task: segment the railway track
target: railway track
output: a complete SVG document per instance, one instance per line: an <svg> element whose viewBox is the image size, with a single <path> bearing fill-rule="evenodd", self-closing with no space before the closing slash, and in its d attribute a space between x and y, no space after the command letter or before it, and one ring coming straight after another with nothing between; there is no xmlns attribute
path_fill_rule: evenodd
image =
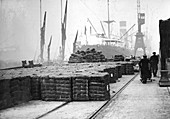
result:
<svg viewBox="0 0 170 119"><path fill-rule="evenodd" d="M111 100L109 100L104 104L103 105L103 106L98 109L98 110L93 113L91 113L93 114L88 117L86 118L89 119L95 119L97 116L98 115L105 109L106 109L107 106L114 101L114 100L126 87L137 77L139 73L138 73L130 80L118 91L109 99Z"/></svg>
<svg viewBox="0 0 170 119"><path fill-rule="evenodd" d="M106 108L109 104L113 102L113 101L126 87L136 78L139 73L138 73L130 80L119 90L109 99L111 100L108 100L105 104L104 102L103 106L101 106L98 110L94 112L85 119L95 119L97 115L101 113L105 108L106 110ZM69 101L67 102L66 102L49 111L35 118L35 119L39 119L42 118L51 113L58 110L63 107L67 105L73 101Z"/></svg>
<svg viewBox="0 0 170 119"><path fill-rule="evenodd" d="M69 102L66 102L62 104L51 110L35 118L35 119L39 119L57 110L63 107L71 102L72 101L67 101Z"/></svg>

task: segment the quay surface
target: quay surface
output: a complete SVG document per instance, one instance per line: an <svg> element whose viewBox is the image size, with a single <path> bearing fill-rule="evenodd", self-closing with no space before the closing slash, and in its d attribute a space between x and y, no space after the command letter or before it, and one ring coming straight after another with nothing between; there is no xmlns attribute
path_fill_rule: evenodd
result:
<svg viewBox="0 0 170 119"><path fill-rule="evenodd" d="M160 78L156 77L151 78L154 80L151 83L149 80L147 84L142 84L139 79L141 78L139 76L135 78L135 79L119 96L116 100L109 105L101 114L96 117L96 119L170 119L170 96L169 87L159 87L159 82Z"/></svg>

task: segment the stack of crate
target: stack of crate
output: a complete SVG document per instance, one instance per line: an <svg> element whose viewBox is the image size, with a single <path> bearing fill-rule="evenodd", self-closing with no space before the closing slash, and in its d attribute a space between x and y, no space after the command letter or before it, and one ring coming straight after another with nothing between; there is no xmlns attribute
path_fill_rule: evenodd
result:
<svg viewBox="0 0 170 119"><path fill-rule="evenodd" d="M129 75L133 75L134 74L134 70L133 65L132 63L126 63L126 74Z"/></svg>
<svg viewBox="0 0 170 119"><path fill-rule="evenodd" d="M12 100L12 103L15 104L13 105L18 104L29 101L30 100L31 100L30 85L30 78L28 77L22 76L24 77L20 76L22 77L16 77L10 80L10 92Z"/></svg>
<svg viewBox="0 0 170 119"><path fill-rule="evenodd" d="M89 100L88 90L89 86L88 88L88 82L89 78L85 76L80 76L76 77L73 77L72 82L72 86L73 96L73 100L80 100L78 101L83 100Z"/></svg>
<svg viewBox="0 0 170 119"><path fill-rule="evenodd" d="M118 68L117 65L114 69L114 76L116 80L118 80L119 74Z"/></svg>
<svg viewBox="0 0 170 119"><path fill-rule="evenodd" d="M1 81L0 79L0 110L3 109L7 108L12 106L12 102L10 92L10 80L6 79L2 79Z"/></svg>
<svg viewBox="0 0 170 119"><path fill-rule="evenodd" d="M18 78L14 78L10 80L10 91L12 102L14 105L21 103L20 102L20 96L21 92L20 87L20 82Z"/></svg>
<svg viewBox="0 0 170 119"><path fill-rule="evenodd" d="M41 99L47 101L52 101L56 100L56 96L55 92L56 90L55 79L51 78L47 77L49 76L44 76L42 77L41 78Z"/></svg>
<svg viewBox="0 0 170 119"><path fill-rule="evenodd" d="M10 107L14 105L16 105L31 100L30 85L30 78L26 76L25 76L20 72L18 72L14 73L14 70L9 70L1 77L0 84L0 109Z"/></svg>
<svg viewBox="0 0 170 119"><path fill-rule="evenodd" d="M106 68L105 67L104 72L107 72L109 75L109 82L112 83L116 83L117 78L115 74L115 68Z"/></svg>
<svg viewBox="0 0 170 119"><path fill-rule="evenodd" d="M62 76L58 76L55 78L56 92L56 100L61 101L71 101L72 99L72 82L71 84L72 80L71 76L67 75L69 76L65 75L66 76L62 75L64 76L60 75Z"/></svg>
<svg viewBox="0 0 170 119"><path fill-rule="evenodd" d="M126 64L122 63L124 64L121 64L122 75L126 75Z"/></svg>
<svg viewBox="0 0 170 119"><path fill-rule="evenodd" d="M122 76L122 66L121 65L117 65L118 73L118 78L121 78Z"/></svg>
<svg viewBox="0 0 170 119"><path fill-rule="evenodd" d="M30 83L30 77L26 76L22 77L19 78L20 86L20 101L22 102L26 102L30 100L31 100L32 97L31 96Z"/></svg>
<svg viewBox="0 0 170 119"><path fill-rule="evenodd" d="M31 79L31 95L33 100L37 100L41 99L41 89L40 78L37 76L32 76Z"/></svg>
<svg viewBox="0 0 170 119"><path fill-rule="evenodd" d="M104 100L108 100L110 97L110 90L109 81L109 77L108 73L102 73L98 74L92 74L88 76L90 76L89 83L89 99L94 101L101 100L99 101Z"/></svg>

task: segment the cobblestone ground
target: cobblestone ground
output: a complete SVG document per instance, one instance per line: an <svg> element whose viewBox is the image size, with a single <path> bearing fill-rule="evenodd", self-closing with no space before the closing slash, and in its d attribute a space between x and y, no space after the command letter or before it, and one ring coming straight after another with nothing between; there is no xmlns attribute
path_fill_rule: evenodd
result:
<svg viewBox="0 0 170 119"><path fill-rule="evenodd" d="M120 94L118 98L109 105L101 114L97 116L97 119L170 119L170 99L169 88L165 87L159 87L158 83L159 79L157 78L153 78L154 80L153 82L149 82L149 80L147 84L143 84L140 82L140 78L138 75L133 82Z"/></svg>

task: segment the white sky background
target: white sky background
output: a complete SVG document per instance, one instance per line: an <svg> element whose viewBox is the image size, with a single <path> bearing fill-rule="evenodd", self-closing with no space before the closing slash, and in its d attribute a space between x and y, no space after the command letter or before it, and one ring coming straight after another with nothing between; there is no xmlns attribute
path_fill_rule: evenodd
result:
<svg viewBox="0 0 170 119"><path fill-rule="evenodd" d="M20 60L27 59L33 59L36 54L36 58L39 54L40 28L40 21L39 0L1 0L0 5L0 43L1 41L0 48L5 48L6 46L15 45L21 49L20 56L16 57L14 53L13 57ZM100 24L100 21L107 20L107 0L68 0L68 7L67 28L66 51L66 58L68 58L72 52L72 45L76 35L76 31L79 30L79 34L84 32L84 27L89 25L86 18L89 18L97 30L101 33L102 31ZM170 18L170 0L141 0L141 12L144 12L146 17L146 24L142 26L142 31L145 31L147 26L149 32L152 37L152 51L159 52L159 39L160 41L159 32L159 20L162 19L164 20ZM46 45L44 53L44 57L47 58L47 48L51 34L53 37L51 48L51 60L57 57L59 50L59 46L61 46L61 5L60 0L42 0L42 12L47 11L46 39ZM127 29L131 27L132 25L137 23L137 0L110 0L110 20L114 20L117 22L112 24L112 33L117 34L119 33L119 21L123 20L127 21ZM65 4L65 0L63 0L63 14L64 12ZM91 43L95 43L99 41L92 41L88 41ZM106 24L104 25L106 32L107 30ZM134 30L137 30L137 25L136 25ZM0 55L0 59L4 59L1 57Z"/></svg>

